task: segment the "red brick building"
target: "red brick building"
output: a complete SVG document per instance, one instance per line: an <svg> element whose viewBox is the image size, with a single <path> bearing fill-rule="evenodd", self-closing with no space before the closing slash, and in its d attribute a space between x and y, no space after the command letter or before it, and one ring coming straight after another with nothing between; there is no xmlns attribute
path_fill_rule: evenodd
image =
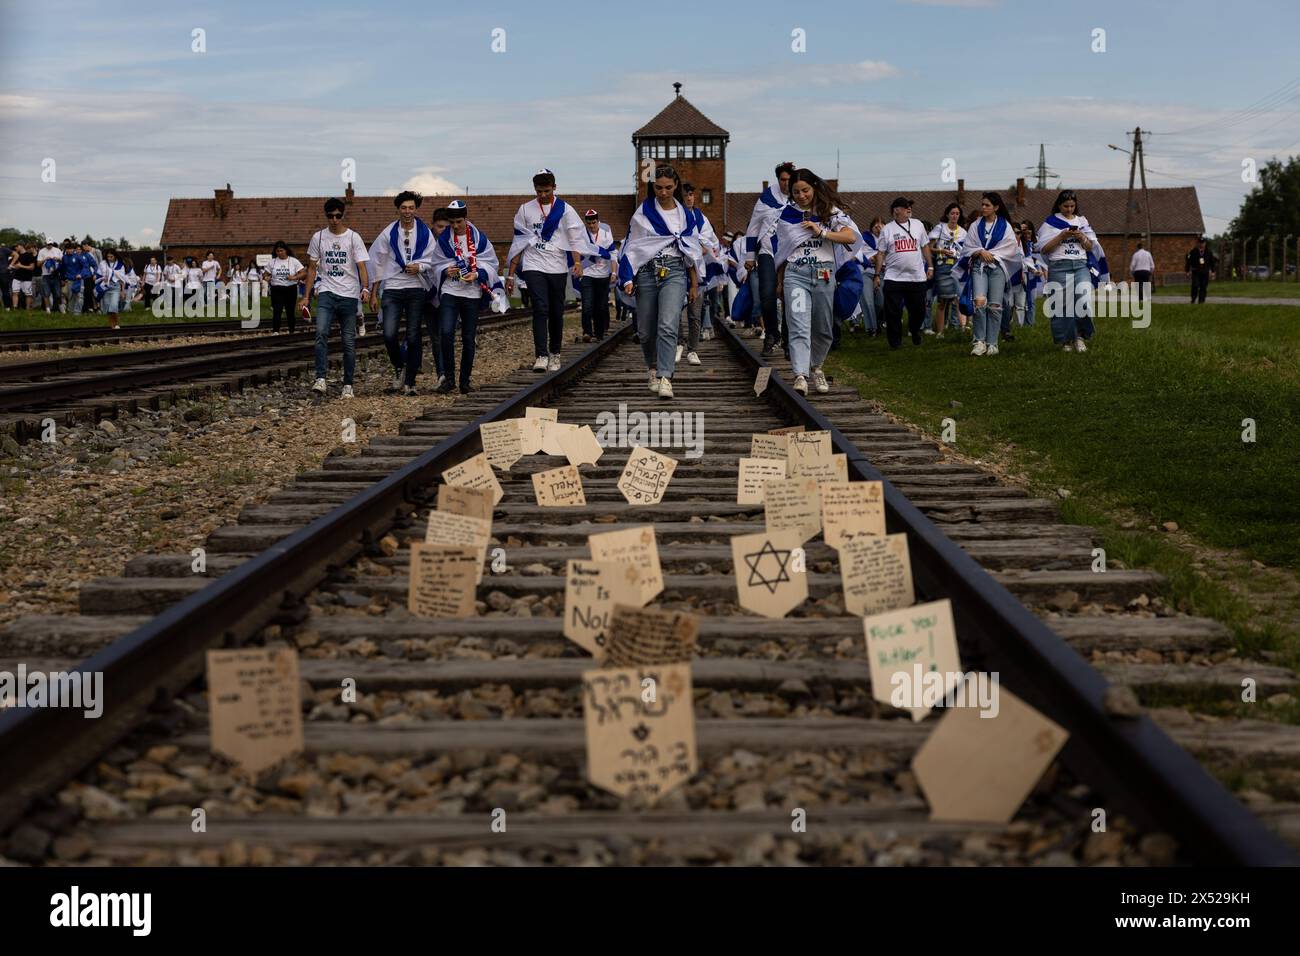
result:
<svg viewBox="0 0 1300 956"><path fill-rule="evenodd" d="M558 174L558 194L581 212L594 206L618 239L623 235L640 196L645 196L645 178L659 162L667 162L696 187L699 205L718 231L745 229L759 190L727 192L726 153L730 135L681 95L681 84L674 84L675 94L663 110L633 134L632 191L619 194L593 194L570 191L581 187ZM174 256L201 255L211 248L222 258L269 253L276 240L284 240L300 255L314 231L324 228L323 196L237 198L229 183L208 199L171 199L162 235L162 247ZM1150 189L1150 216L1157 281L1168 272L1181 277L1182 258L1205 229L1194 186ZM1020 179L1008 186L994 184L968 189L960 179L955 190L910 191L915 215L931 226L949 201L957 201L967 213L978 208L980 195L986 188L1000 192L1014 218L1040 223L1050 212L1057 190L1032 190ZM1127 258L1136 247L1137 236L1123 243L1127 189L1076 189L1081 209L1101 238L1117 279L1127 277ZM517 206L534 197L530 193L425 197L421 212L425 216L455 197L467 201L470 217L504 254L512 235L512 219ZM347 223L370 242L396 216L391 197L356 195L350 185L343 197L348 205ZM842 193L857 224L865 230L874 216L889 219L889 205L899 190ZM1147 211L1138 192L1131 217L1132 230L1146 225Z"/></svg>

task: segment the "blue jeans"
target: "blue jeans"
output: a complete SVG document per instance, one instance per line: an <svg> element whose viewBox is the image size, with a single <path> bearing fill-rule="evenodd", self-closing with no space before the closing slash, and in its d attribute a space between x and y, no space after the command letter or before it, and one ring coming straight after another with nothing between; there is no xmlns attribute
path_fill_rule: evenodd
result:
<svg viewBox="0 0 1300 956"><path fill-rule="evenodd" d="M1049 293L1045 306L1045 311L1050 321L1054 343L1059 344L1072 343L1075 338L1091 339L1095 330L1091 316L1091 305L1093 288L1086 260L1082 259L1061 259L1048 262L1048 282L1061 286L1054 295Z"/></svg>
<svg viewBox="0 0 1300 956"><path fill-rule="evenodd" d="M419 369L422 346L421 321L426 290L421 287L384 290L382 298L382 332L388 355L395 371L400 371L405 364L405 385L414 387ZM406 351L404 364L398 333L399 322L405 316Z"/></svg>
<svg viewBox="0 0 1300 956"><path fill-rule="evenodd" d="M60 300L60 282L57 275L47 275L42 277L42 281L45 289L46 305L53 311L58 311Z"/></svg>
<svg viewBox="0 0 1300 956"><path fill-rule="evenodd" d="M974 264L972 275L972 293L975 303L975 311L973 323L973 338L975 342L982 342L988 345L997 345L998 335L1003 307L1003 299L1006 277L998 263L982 263Z"/></svg>
<svg viewBox="0 0 1300 956"><path fill-rule="evenodd" d="M862 321L867 332L876 332L878 328L878 318L883 308L883 293L874 286L874 273L868 275L864 273L864 282L863 289L860 299Z"/></svg>
<svg viewBox="0 0 1300 956"><path fill-rule="evenodd" d="M339 322L343 351L344 385L353 385L356 360L355 340L358 299L339 295L328 291L321 291L317 297L317 309L315 319L316 334L315 339L315 377L319 379L325 378L327 369L328 345L329 332L335 320Z"/></svg>
<svg viewBox="0 0 1300 956"><path fill-rule="evenodd" d="M73 284L69 283L66 297L68 314L75 315L81 314L83 306L84 298L81 285L77 285L74 290Z"/></svg>
<svg viewBox="0 0 1300 956"><path fill-rule="evenodd" d="M650 260L639 269L635 279L637 328L647 368L654 366L659 377L672 378L675 367L678 327L683 306L686 300L688 283L686 262L681 256L662 259L668 274L662 279L658 277L655 259Z"/></svg>
<svg viewBox="0 0 1300 956"><path fill-rule="evenodd" d="M423 303L423 312L430 351L433 355L436 376L443 377L444 373L440 343L439 320L439 307L432 298L432 293L427 293Z"/></svg>
<svg viewBox="0 0 1300 956"><path fill-rule="evenodd" d="M817 266L810 264L799 265L791 263L786 266L783 283L786 321L789 335L789 355L794 375L807 377L811 368L821 368L832 344L833 320L834 280L824 281L817 277Z"/></svg>
<svg viewBox="0 0 1300 956"><path fill-rule="evenodd" d="M456 368L455 357L455 332L458 318L461 326L462 350L459 377L459 384L462 389L468 388L475 356L476 331L480 300L477 296L473 298L442 294L439 307L439 322L441 365L441 373L450 377Z"/></svg>

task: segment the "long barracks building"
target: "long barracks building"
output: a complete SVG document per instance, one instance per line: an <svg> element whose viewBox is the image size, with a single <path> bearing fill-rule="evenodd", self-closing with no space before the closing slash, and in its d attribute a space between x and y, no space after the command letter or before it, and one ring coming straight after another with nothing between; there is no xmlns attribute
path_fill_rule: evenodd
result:
<svg viewBox="0 0 1300 956"><path fill-rule="evenodd" d="M730 135L681 95L679 83L674 98L654 118L633 133L628 193L598 194L575 192L560 170L559 195L580 211L595 206L617 239L622 237L636 205L640 173L644 163L669 162L697 188L698 203L718 231L744 229L760 191L727 192L726 159ZM283 239L301 256L310 235L321 227L324 196L237 198L229 183L210 198L177 198L170 200L162 237L163 248L173 256L202 255L210 248L223 260L235 254L245 258L270 252L274 242ZM1181 280L1182 258L1205 229L1195 187L1149 189L1152 244L1157 278L1176 272ZM980 193L986 189L1000 191L1013 217L1040 223L1049 213L1058 189L1030 189L1021 178L1011 186L993 185L967 189L962 179L953 190L907 191L915 203L913 213L931 227L949 201L957 201L967 213L978 208ZM1127 262L1121 262L1127 190L1122 188L1077 189L1081 209L1101 238L1116 279L1127 277ZM520 204L535 197L530 193L424 197L423 216L456 197L468 201L472 219L503 254L511 239L513 215ZM349 185L343 197L348 206L348 224L370 242L395 216L391 196L358 196ZM889 204L899 190L842 193L856 222L865 230L875 215L889 221ZM1135 193L1129 253L1144 229L1148 212L1139 193ZM520 179L526 186L535 162Z"/></svg>

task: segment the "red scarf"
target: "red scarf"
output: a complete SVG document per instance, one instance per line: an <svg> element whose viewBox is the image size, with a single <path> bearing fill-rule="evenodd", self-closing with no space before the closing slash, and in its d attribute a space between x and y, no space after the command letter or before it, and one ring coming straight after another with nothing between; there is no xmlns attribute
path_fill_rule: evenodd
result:
<svg viewBox="0 0 1300 956"><path fill-rule="evenodd" d="M477 266L476 245L472 240L472 236L470 226L467 220L466 225L466 230L463 237L465 242L466 251L465 256L468 262L468 272L477 279ZM459 242L462 237L457 237L453 232L453 244L459 255Z"/></svg>

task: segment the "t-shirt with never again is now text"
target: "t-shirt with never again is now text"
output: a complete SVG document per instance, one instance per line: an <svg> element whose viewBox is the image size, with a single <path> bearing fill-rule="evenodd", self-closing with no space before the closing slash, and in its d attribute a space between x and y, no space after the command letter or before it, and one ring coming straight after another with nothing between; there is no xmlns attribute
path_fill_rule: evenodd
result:
<svg viewBox="0 0 1300 956"><path fill-rule="evenodd" d="M877 249L885 254L883 279L908 282L922 282L926 280L926 268L922 249L929 240L924 225L918 220L910 219L901 225L895 221L888 222L882 229L877 240Z"/></svg>
<svg viewBox="0 0 1300 956"><path fill-rule="evenodd" d="M326 228L313 235L308 247L308 258L318 263L316 292L332 292L344 298L360 298L360 284L357 268L357 263L369 261L368 251L360 236L350 228L337 236Z"/></svg>

